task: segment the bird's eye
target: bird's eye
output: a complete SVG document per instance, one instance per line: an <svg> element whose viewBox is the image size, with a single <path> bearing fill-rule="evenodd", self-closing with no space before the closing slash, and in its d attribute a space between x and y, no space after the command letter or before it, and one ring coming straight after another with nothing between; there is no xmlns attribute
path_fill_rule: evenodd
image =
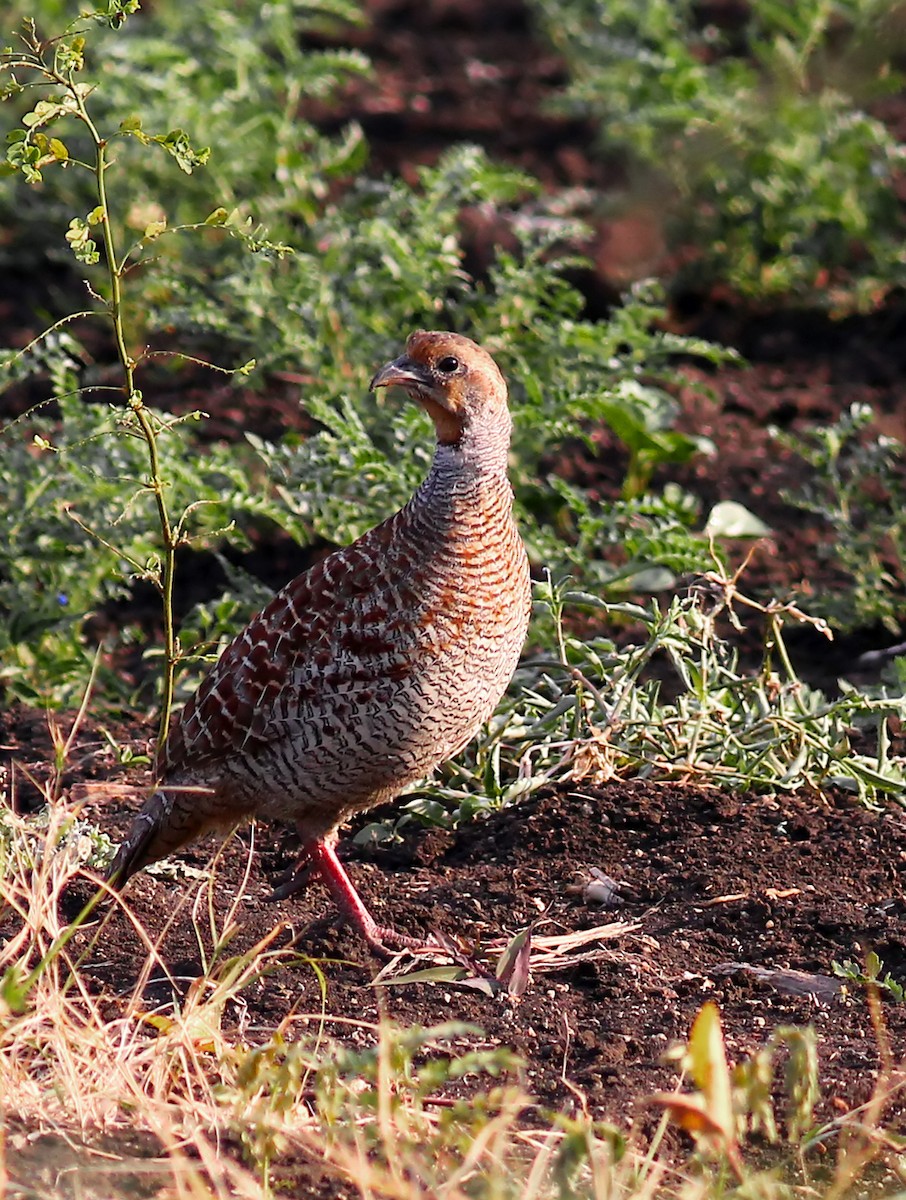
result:
<svg viewBox="0 0 906 1200"><path fill-rule="evenodd" d="M438 361L436 369L443 374L452 374L459 368L460 364L459 360L453 356L446 356Z"/></svg>

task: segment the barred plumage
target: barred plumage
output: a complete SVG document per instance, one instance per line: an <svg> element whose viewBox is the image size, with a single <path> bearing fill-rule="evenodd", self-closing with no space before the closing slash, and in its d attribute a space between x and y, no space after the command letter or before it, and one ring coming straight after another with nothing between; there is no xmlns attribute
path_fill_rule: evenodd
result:
<svg viewBox="0 0 906 1200"><path fill-rule="evenodd" d="M409 338L405 354L379 370L371 388L400 385L433 416L438 440L430 474L402 510L285 586L231 643L172 726L157 767L161 786L140 812L110 871L111 882L120 887L132 874L212 827L229 827L245 816L288 819L298 825L303 849L300 863L314 868L372 946L409 940L375 925L332 850L338 825L354 813L384 802L462 749L495 708L513 673L524 641L531 604L528 559L512 515L512 492L506 472L511 427L505 382L492 358L472 341L457 334L419 331Z"/></svg>

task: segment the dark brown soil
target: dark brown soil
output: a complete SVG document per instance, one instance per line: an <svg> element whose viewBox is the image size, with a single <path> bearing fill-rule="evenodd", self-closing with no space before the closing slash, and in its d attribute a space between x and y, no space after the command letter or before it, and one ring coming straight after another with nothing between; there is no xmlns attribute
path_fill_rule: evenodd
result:
<svg viewBox="0 0 906 1200"><path fill-rule="evenodd" d="M537 922L539 935L594 927L617 919L638 925L632 933L597 945L606 952L598 959L536 976L518 1004L444 986L408 985L387 990L384 1011L403 1022L435 1023L454 1016L476 1022L491 1040L513 1046L526 1060L526 1085L542 1102L559 1106L574 1099L563 1076L583 1090L593 1111L620 1120L635 1116L647 1093L674 1084L675 1071L660 1060L672 1040L686 1037L694 1015L707 998L719 1002L733 1058L754 1052L777 1023L813 1023L819 1031L826 1117L832 1117L835 1096L851 1104L867 1098L878 1064L876 1040L863 998L793 996L752 976L751 967L832 975L832 960L859 959L868 947L875 949L896 977L906 977L906 904L902 896L906 828L899 810L878 818L844 799L728 797L694 789L616 783L608 788L566 791L537 798L451 834L422 834L396 852L357 853L352 870L380 918L419 935L436 930L488 942ZM267 879L290 862L284 838L261 830L249 897L242 909L245 945L264 935L281 916L297 931L299 949L319 959L350 959L361 966L328 966L328 1012L377 1018L379 998L364 987L375 971L353 934L339 928L329 902L316 892L274 908L265 902ZM272 1029L290 1008L317 1013L320 993L313 973L303 970L269 980L248 998L255 1022ZM134 885L132 902L146 923L171 908L183 886L143 879ZM595 866L620 883L621 906L605 912L572 890ZM113 938L123 957L99 973L108 985L123 986L144 956L123 922ZM183 927L168 941L167 956L175 971L191 975L199 970L194 937ZM224 867L220 893L224 909L245 865L247 839L238 840ZM906 1007L891 1006L888 1025L895 1046L906 1049Z"/></svg>
<svg viewBox="0 0 906 1200"><path fill-rule="evenodd" d="M282 920L299 950L325 965L329 1013L429 1024L455 1017L476 1021L491 1042L512 1046L525 1058L525 1085L544 1105L574 1105L578 1087L593 1112L618 1120L652 1120L644 1096L675 1083L675 1071L661 1060L671 1040L684 1037L704 1000L719 1003L731 1058L756 1051L778 1024L814 1024L819 1036L822 1118L829 1120L867 1097L879 1070L878 1041L864 997L833 978L832 963L876 951L893 976L906 984L906 828L900 808L870 813L845 795L726 795L691 787L615 782L605 787L550 791L456 832L408 832L404 844L385 850L344 845L352 875L379 918L411 933L463 935L488 958L488 944L534 924L537 938L624 921L633 927L611 940L590 943L557 970L535 972L522 998L490 997L451 985L368 986L376 968L318 886L277 906L265 902L271 882L292 861L292 833L259 827L235 951L252 945ZM739 499L774 527L775 537L753 562L751 584L763 596L847 585L816 553L828 532L782 503L778 492L799 478L800 465L768 440L769 425L796 428L834 418L856 399L874 404L885 432L902 437L906 424L906 311L894 301L875 316L834 323L819 313L754 314L712 296L691 298L674 323L741 348L751 364L706 375L690 370L682 423L715 440L719 454L671 474L709 503ZM373 0L374 26L359 37L378 65L378 84L356 84L343 107L321 115L326 123L354 114L365 122L377 168L409 172L456 141L471 139L540 175L546 186L605 186L619 170L590 155L591 130L550 116L543 103L562 78L562 65L537 43L518 0L487 8L470 0L425 4ZM85 814L119 837L146 781L140 769L129 774L132 800L96 785L121 778L108 745L89 724L77 740L63 799L88 795ZM646 218L636 229L600 222L589 250L595 267L584 280L590 312L601 311L636 267L618 256L618 246L655 261L663 252L659 230ZM291 1011L320 1013L322 1002L315 973L303 965L273 975L247 992L249 1029L267 1034ZM0 716L0 750L15 803L29 804L28 770L44 770L51 754L43 717L13 710ZM103 958L86 964L99 990L113 998L129 996L146 958L125 918L115 915ZM829 656L823 644L803 639L796 648L805 675L830 687L859 650L898 639L867 629ZM147 928L156 931L193 884L145 875L130 884L128 899ZM163 956L183 988L202 969L187 910L165 937ZM560 465L606 497L615 494L615 445L602 430L596 454ZM232 840L217 869L217 909L222 915L246 871L249 831ZM582 887L595 867L619 883L619 906L605 909L583 900ZM906 1006L885 1002L884 1016L895 1058L906 1056ZM226 430L234 423L235 393L205 394L204 406ZM168 1003L172 985L159 975L145 992L148 1005ZM137 744L151 732L136 726L117 731L120 742ZM183 856L194 867L206 866L209 846ZM89 893L87 881L70 896L73 914ZM0 322L16 319L0 300ZM893 1123L906 1135L896 1100ZM906 110L888 101L892 121Z"/></svg>

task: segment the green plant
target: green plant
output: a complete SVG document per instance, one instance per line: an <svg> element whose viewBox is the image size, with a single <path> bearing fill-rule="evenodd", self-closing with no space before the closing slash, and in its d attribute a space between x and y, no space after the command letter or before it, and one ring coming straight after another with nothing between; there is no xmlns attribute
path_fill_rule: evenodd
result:
<svg viewBox="0 0 906 1200"><path fill-rule="evenodd" d="M847 583L832 590L817 590L809 602L814 611L843 630L880 623L895 634L901 629L906 593L906 459L903 444L891 436L875 434L871 428L875 416L870 406L856 402L834 424L814 426L801 435L773 432L780 444L797 454L812 471L801 487L784 491L781 498L801 510L820 517L831 533L818 544L819 559L845 574Z"/></svg>
<svg viewBox="0 0 906 1200"><path fill-rule="evenodd" d="M791 604L760 605L739 592L738 578L717 570L696 580L685 595L647 606L609 601L549 578L536 586L536 603L557 653L524 661L506 698L484 732L455 763L446 764L443 780L411 788L416 794L393 826L372 825L363 830L362 840L391 838L410 821L449 826L516 801L520 796L557 781L588 779L598 784L617 776L703 782L723 788L771 791L843 787L869 803L885 797L901 800L906 776L903 759L890 756L889 719L906 713L906 698L894 689L875 699L850 688L833 700L800 681L785 649L784 630L789 621L827 628ZM608 637L572 637L563 621L571 608L606 615L610 621L631 621L639 636L618 648ZM754 673L743 671L731 639L719 631L723 620L740 629L742 611L756 615L764 629L764 657ZM874 754L853 749L851 733L854 724L875 733Z"/></svg>
<svg viewBox="0 0 906 1200"><path fill-rule="evenodd" d="M868 951L863 965L848 959L842 962L834 961L832 967L834 975L847 981L865 987L874 987L886 993L893 1002L902 1003L906 998L906 986L892 976L889 971L882 974L883 964L876 952Z"/></svg>
<svg viewBox="0 0 906 1200"><path fill-rule="evenodd" d="M162 134L147 134L138 118L123 119L115 130L100 130L91 113L92 84L84 81L86 36L78 29L88 29L87 19L119 28L138 7L137 0L113 0L50 44L39 39L33 22L26 22L22 50L5 53L0 67L7 77L4 99L27 89L42 96L21 119L21 126L8 134L7 166L22 173L29 184L41 184L47 168L69 166L92 174L95 205L85 218L73 216L65 237L78 262L88 268L100 262L102 242L105 277L90 293L98 303L97 314L108 322L116 350L121 383L107 389L117 395L122 406L116 416L123 439L135 438L142 442L145 465L138 491L151 496L156 513L161 556L145 554L143 560L120 547L118 553L157 588L162 602L164 645L159 742L164 738L169 725L179 651L173 609L173 579L177 546L186 538L185 523L191 508L174 517L161 458L160 441L180 422L164 418L147 406L135 376L139 363L130 348L123 296L124 281L148 245L164 232L167 222L153 221L146 226L141 238L124 252L119 249L118 229L107 195L112 140L134 138L143 146L160 145L188 175L207 160L208 150L195 151L181 128ZM84 143L71 147L53 134L69 123L74 124ZM78 390L66 379L70 386L55 397L61 405ZM93 315L95 309L69 316L65 322ZM6 355L6 367L14 366L21 355ZM69 603L65 592L57 591L58 603ZM37 443L41 449L52 449L44 438ZM139 493L133 493L124 506L124 513ZM101 533L87 529L103 542Z"/></svg>
<svg viewBox="0 0 906 1200"><path fill-rule="evenodd" d="M19 817L6 809L0 811L0 878L8 875L15 865L19 870L26 863L31 871L37 868L42 854L52 852L66 855L75 863L93 870L101 870L109 863L114 847L109 835L92 822L77 818L69 819L61 825L54 822L50 810L46 808L42 812L28 817ZM47 836L52 827L52 837Z"/></svg>
<svg viewBox="0 0 906 1200"><path fill-rule="evenodd" d="M161 581L160 538L149 523L149 492L145 446L137 437L129 413L114 405L84 402L73 380L71 390L57 389L54 407L31 413L2 431L0 464L7 535L0 546L0 679L9 694L34 705L71 706L82 693L96 657L83 629L87 618L100 614L106 604L127 597L136 580ZM258 491L253 455L220 444L201 450L191 433L202 418L197 412L178 418L148 407L162 464L162 480L170 510L181 514L171 539L186 548L229 535L240 546L243 534L232 525L235 516L244 512L251 521L269 511L270 498ZM97 699L107 704L129 702L136 685L120 672L108 637L98 668ZM218 612L219 621L197 627L199 635L217 640L229 627L229 612ZM119 631L120 643L144 645L148 638L136 625ZM175 667L197 652L191 628L177 651ZM248 597L243 612L254 602ZM146 654L159 657L153 647Z"/></svg>
<svg viewBox="0 0 906 1200"><path fill-rule="evenodd" d="M331 176L360 160L361 139L354 129L333 140L298 120L300 95L324 95L366 62L355 52L319 52L303 46L299 36L357 16L356 6L342 0L311 7L289 0L240 15L209 2L207 15L164 1L148 19L135 0L117 0L81 14L59 37L43 41L31 17L22 24L21 48L3 54L3 98L18 116L4 168L42 190L17 210L14 226L30 245L50 244L49 227L69 208L89 214L70 218L66 240L88 282L95 309L67 314L22 350L0 354L0 387L46 378L56 405L7 430L4 465L14 529L1 569L5 684L22 699L65 705L83 686L92 652L85 646L84 622L98 604L124 593L138 577L152 582L162 598L163 632L160 731L165 731L183 655L172 606L176 549L228 529L232 516L243 509L254 519L266 510L249 456L220 447L204 453L188 429L203 413L176 420L146 404L136 372L153 376L162 352L140 348L147 326L144 313L187 233L203 243L192 260L197 263L214 246L230 265L252 249L261 259L281 256L289 249L266 238L247 205L254 189L276 179L284 185L267 216L280 210L287 226L326 192ZM83 385L86 354L71 332L94 315L109 323L121 382ZM199 183L196 169L209 161L209 148L195 150L181 125L168 124L166 134L150 131L156 121L172 121L175 111L219 138L213 182ZM122 700L129 696L113 671L101 668L101 695ZM165 180L153 156L160 146L181 170ZM56 4L38 4L42 22L63 21ZM120 395L123 411L81 402ZM15 179L0 203L15 205ZM205 205L212 192L233 207ZM166 194L171 211L165 212L157 197Z"/></svg>
<svg viewBox="0 0 906 1200"><path fill-rule="evenodd" d="M812 1129L814 1109L819 1096L818 1079L817 1037L813 1028L777 1027L764 1046L731 1070L727 1058L718 1008L710 1001L701 1008L693 1024L687 1046L676 1047L671 1056L677 1059L697 1090L693 1093L659 1093L652 1099L663 1106L678 1125L688 1131L707 1156L725 1160L743 1187L747 1176L740 1148L747 1133L758 1133L774 1144L779 1138L773 1093L778 1049L788 1051L783 1080L787 1141L800 1146Z"/></svg>
<svg viewBox="0 0 906 1200"><path fill-rule="evenodd" d="M227 7L213 0L201 0L190 8L173 0L153 4L99 3L89 18L97 23L89 35L90 62L87 69L104 82L92 93L92 110L99 126L109 129L126 119L134 137L116 146L117 171L108 179L112 207L129 227L140 233L149 220L165 217L169 229L195 222L217 203L225 207L233 224L250 232L264 225L283 238L319 207L334 178L353 173L366 154L360 129L352 123L334 137L322 133L300 113L300 101L313 97L327 100L349 77L366 73L368 61L356 50L318 50L310 42L363 19L355 0L320 0L316 5L293 0L276 0L267 6ZM19 256L34 248L47 254L46 222L90 206L90 194L74 173L66 173L49 193L29 197L28 211L15 206L15 195L5 202L16 219L8 254ZM181 131L189 131L207 148L206 171L168 177L166 189L161 189L159 165L141 149L141 136L157 127L173 132L164 148L191 164L190 145ZM9 37L17 24L33 20L42 39L72 24L87 32L77 4L52 0L14 0L8 19ZM209 256L211 262L236 259L214 239L219 254ZM157 247L163 258L176 256L169 247ZM193 257L204 260L203 246L194 247Z"/></svg>
<svg viewBox="0 0 906 1200"><path fill-rule="evenodd" d="M372 1157L375 1166L393 1176L418 1147L423 1166L431 1161L438 1182L463 1169L473 1147L495 1121L512 1121L528 1101L515 1085L504 1083L450 1104L435 1121L431 1108L436 1098L468 1079L505 1078L518 1070L519 1060L509 1049L478 1050L469 1047L481 1031L460 1022L430 1028L383 1025L376 1042L360 1049L326 1037L289 1043L280 1031L262 1045L236 1054L220 1090L221 1101L229 1108L247 1150L266 1179L272 1162L291 1147L298 1108L307 1101L314 1106L326 1134L328 1154L354 1149Z"/></svg>
<svg viewBox="0 0 906 1200"><path fill-rule="evenodd" d="M535 0L542 29L567 60L571 80L558 106L600 122L602 151L622 147L637 172L648 173L647 192L670 190L675 242L696 247L683 279L704 286L721 279L753 299L794 294L839 310L870 307L904 279L903 223L894 183L906 153L893 134L870 111L870 101L901 86L893 61L901 35L890 6L877 0L811 0L791 6L772 0L757 0L730 15L675 0Z"/></svg>
<svg viewBox="0 0 906 1200"><path fill-rule="evenodd" d="M204 0L218 34L203 63L194 30L205 22L164 1L147 17L124 5L97 11L97 27L46 44L27 31L28 50L7 60L10 105L43 86L47 94L12 134L10 166L43 180L40 203L81 204L68 237L114 339L119 384L86 379L86 352L74 334L93 313L69 314L22 351L7 352L0 361L7 386L43 387L58 401L5 431L14 537L2 570L7 686L23 699L64 704L82 687L92 655L85 643L85 617L144 577L158 587L164 608L163 719L196 635L215 645L247 617L260 593L234 570L226 596L204 601L179 641L170 597L177 550L183 545L242 538L230 522L282 528L297 541L348 541L406 499L426 469L431 441L422 414L365 393L373 365L398 350L404 332L429 320L473 332L498 356L512 381L516 426L512 469L521 519L534 559L616 590L659 588L707 561L708 542L695 501L678 490L648 492L654 468L708 447L670 429L676 410L670 394L681 355L723 361L726 351L663 331L665 310L658 290L639 285L606 324L581 319L581 295L563 279L570 222L513 222L519 251L499 254L485 283L463 273L459 216L468 204L513 208L534 190L526 176L495 166L473 148L459 148L421 175L418 186L347 178L335 198L328 182L358 168L360 155L345 157L312 130L309 157L287 166L282 157L299 91L285 81L291 67L319 95L362 64L358 58L297 49L310 18L291 0L276 5L272 25L250 11L227 15ZM183 349L200 353L215 334L222 353L255 354L261 369L248 378L249 362L233 379L259 387L266 371L291 370L306 381L302 399L319 432L272 444L248 431L248 447L203 446L195 436L201 414L175 420L149 403L163 354L171 372L183 361L169 349L175 333ZM624 506L609 513L598 500L550 475L545 460L577 438L594 450L593 429L608 421L628 448ZM218 138L211 153L196 151L181 125L170 125L170 109ZM129 690L104 661L99 669L99 697L129 699ZM259 213L294 242L295 254L263 234ZM264 87L248 78L248 47L258 45ZM166 351L138 349L144 337L167 333ZM80 173L104 192L91 198L71 182ZM161 178L162 149L181 169ZM120 396L122 413L94 402ZM125 251L117 246L134 226L136 239ZM147 397L137 388L136 371L148 378ZM197 97L184 85L183 72L199 85ZM41 544L45 553L34 561L28 544ZM323 13L353 14L341 3ZM17 78L33 72L27 92ZM98 72L98 86L78 81ZM170 213L155 199L166 191ZM168 133L151 134L156 119Z"/></svg>

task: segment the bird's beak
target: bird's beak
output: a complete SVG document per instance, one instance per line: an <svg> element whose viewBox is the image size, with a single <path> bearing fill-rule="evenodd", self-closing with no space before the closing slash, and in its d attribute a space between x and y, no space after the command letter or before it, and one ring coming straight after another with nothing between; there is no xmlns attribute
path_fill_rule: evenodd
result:
<svg viewBox="0 0 906 1200"><path fill-rule="evenodd" d="M379 368L370 383L369 390L373 391L380 387L397 385L407 388L431 389L433 384L432 378L427 370L423 365L412 360L405 354Z"/></svg>

